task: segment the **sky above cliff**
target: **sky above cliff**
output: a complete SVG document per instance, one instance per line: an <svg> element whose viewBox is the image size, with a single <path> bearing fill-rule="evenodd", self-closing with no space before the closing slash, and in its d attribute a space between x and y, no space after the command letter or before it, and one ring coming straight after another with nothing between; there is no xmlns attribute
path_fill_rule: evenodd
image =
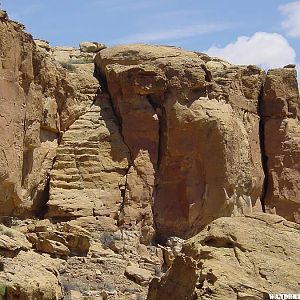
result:
<svg viewBox="0 0 300 300"><path fill-rule="evenodd" d="M97 41L112 45L123 43L147 43L164 44L180 46L188 50L202 51L214 56L222 57L234 63L241 64L258 64L265 68L281 67L289 63L298 63L300 71L300 1L265 0L261 1L255 0L250 1L232 0L223 1L217 0L142 0L53 0L49 1L33 0L2 0L0 7L8 11L11 18L21 22L34 37L48 40L53 45L67 45L78 46L80 41Z"/></svg>

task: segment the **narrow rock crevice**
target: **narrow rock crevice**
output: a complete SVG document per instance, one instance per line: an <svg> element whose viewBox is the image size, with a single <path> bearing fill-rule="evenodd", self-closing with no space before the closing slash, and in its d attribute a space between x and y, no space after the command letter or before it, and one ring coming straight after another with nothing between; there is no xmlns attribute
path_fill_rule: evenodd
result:
<svg viewBox="0 0 300 300"><path fill-rule="evenodd" d="M26 147L23 151L23 157L22 174L21 183L23 187L25 186L26 182L26 180L28 176L32 170L33 164L33 149L26 149Z"/></svg>
<svg viewBox="0 0 300 300"><path fill-rule="evenodd" d="M167 128L166 121L166 112L164 106L159 103L164 103L163 99L158 99L160 100L154 99L153 95L148 95L147 98L148 101L151 106L156 113L158 120L159 124L159 128L158 137L159 137L157 155L157 159L156 174L160 169L161 163L163 155L165 142L166 132L166 126Z"/></svg>
<svg viewBox="0 0 300 300"><path fill-rule="evenodd" d="M33 210L34 216L38 218L39 219L44 219L44 218L48 211L48 202L50 198L50 179L51 181L50 173L54 166L56 159L56 155L53 159L51 169L50 169L48 174L47 175L46 183L43 190L41 192L40 190L40 195L37 195L33 204Z"/></svg>
<svg viewBox="0 0 300 300"><path fill-rule="evenodd" d="M213 78L211 71L209 70L205 64L202 64L201 67L202 69L205 73L205 84L206 82L205 91L205 95L203 96L208 97L209 97L210 93L211 93Z"/></svg>
<svg viewBox="0 0 300 300"><path fill-rule="evenodd" d="M115 120L119 130L118 130L122 139L122 140L128 151L129 156L128 167L128 168L125 175L125 183L123 187L119 186L122 201L121 202L119 211L121 215L123 211L126 203L126 192L128 189L128 175L131 168L131 167L135 167L134 164L134 160L132 156L132 154L123 134L122 127L122 120L120 120L121 116L118 115L115 108L113 103L112 98L109 92L108 85L105 75L103 75L101 71L98 69L96 65L95 64L94 71L94 77L98 80L100 87L97 92L95 99L101 94L107 94L110 105L114 116L115 116ZM120 223L120 220L118 219L118 223ZM122 224L118 224L119 227Z"/></svg>
<svg viewBox="0 0 300 300"><path fill-rule="evenodd" d="M124 211L126 202L126 193L128 185L128 175L130 168L130 166L129 166L125 176L125 182L123 187L119 186L119 189L121 194L121 198L122 200L119 209L120 214L117 216L117 220L118 226L120 226L122 225L122 221L119 217L122 212Z"/></svg>
<svg viewBox="0 0 300 300"><path fill-rule="evenodd" d="M48 174L47 177L46 183L44 189L41 193L42 194L38 202L33 204L33 210L34 216L38 218L39 219L44 219L44 217L46 214L48 210L47 204L49 200L50 196L50 174Z"/></svg>
<svg viewBox="0 0 300 300"><path fill-rule="evenodd" d="M152 107L155 112L156 112L159 124L159 128L158 137L159 137L157 153L157 163L155 173L155 177L152 196L152 204L151 206L152 210L153 222L156 234L155 241L158 244L164 244L160 236L159 227L157 223L157 218L155 208L155 202L157 198L157 193L159 189L159 180L162 170L162 160L166 150L167 140L166 142L167 134L167 123L166 110L163 104L164 102L164 96L159 97L162 99L155 99L153 95L147 95L147 99L149 103Z"/></svg>
<svg viewBox="0 0 300 300"><path fill-rule="evenodd" d="M117 112L115 107L113 103L112 97L110 94L108 87L107 81L105 76L98 70L96 66L95 65L94 75L97 80L98 80L100 87L97 92L98 93L96 97L100 95L101 94L107 94L108 96L109 102L113 112L113 114L115 117L116 122L119 129L119 132L122 138L123 143L125 144L128 150L129 156L130 156L129 167L134 166L134 160L131 153L129 145L126 142L125 138L123 134L122 125L122 118Z"/></svg>
<svg viewBox="0 0 300 300"><path fill-rule="evenodd" d="M108 88L108 84L105 76L97 66L98 65L94 64L94 71L93 75L98 81L102 91L109 94Z"/></svg>
<svg viewBox="0 0 300 300"><path fill-rule="evenodd" d="M263 101L264 85L263 83L258 99L258 114L260 118L259 125L259 139L260 143L261 159L262 166L264 174L264 178L260 199L263 212L266 212L265 204L265 200L268 189L269 182L268 165L268 158L266 154L265 141L265 124L266 118L263 114Z"/></svg>
<svg viewBox="0 0 300 300"><path fill-rule="evenodd" d="M158 176L164 150L165 141L164 140L166 128L166 124L165 109L162 104L164 101L164 95L156 95L152 94L146 96L147 101L151 106L158 120L158 142L157 157L157 161L153 162L156 165L153 165L155 172L154 184L152 194L152 201L151 205L153 226L157 233L157 226L155 220L155 202L158 185ZM117 123L122 140L128 150L129 155L128 168L127 174L125 176L125 186L120 187L122 202L120 206L120 215L124 211L124 207L126 206L128 186L128 175L131 168L133 168L139 176L139 169L135 165L133 154L129 146L123 133L122 122L122 116L118 112L116 107L113 102L112 96L109 90L106 76L99 69L95 66L94 76L98 79L100 86L100 90L104 93L108 95L110 104ZM142 175L138 177L143 181L145 186L148 186L148 182L146 180ZM120 227L122 220L118 220Z"/></svg>

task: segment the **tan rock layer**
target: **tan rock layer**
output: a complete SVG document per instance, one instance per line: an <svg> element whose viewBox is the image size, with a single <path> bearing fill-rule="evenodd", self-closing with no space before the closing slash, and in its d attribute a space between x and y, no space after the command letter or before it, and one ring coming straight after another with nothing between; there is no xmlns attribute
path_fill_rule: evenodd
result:
<svg viewBox="0 0 300 300"><path fill-rule="evenodd" d="M296 70L293 68L285 68L283 69L275 69L268 72L264 88L264 92L262 102L262 116L264 124L264 137L265 159L267 167L267 172L266 176L267 180L265 199L266 210L280 215L291 221L300 223L300 168L299 164L300 154L300 134L299 111L300 99L299 95Z"/></svg>
<svg viewBox="0 0 300 300"><path fill-rule="evenodd" d="M298 253L300 245L299 239L300 229L299 225L288 221L280 217L265 214L242 217L220 218L207 226L203 231L186 242L183 246L182 253L176 257L171 267L162 279L153 279L149 289L148 300L203 299L221 300L226 299L251 299L256 300L269 299L268 294L283 293L297 293L299 283L299 279L297 275L300 271L300 261Z"/></svg>
<svg viewBox="0 0 300 300"><path fill-rule="evenodd" d="M31 36L23 31L24 27L15 22L9 20L5 13L1 11L0 28L0 45L1 49L0 68L0 125L1 129L0 148L0 215L13 215L25 217L34 214L39 215L47 202L48 194L49 172L52 168L61 133L69 127L91 104L98 88L97 80L93 76L93 64L91 63L74 67L74 73L67 72L52 57L45 49L35 44Z"/></svg>
<svg viewBox="0 0 300 300"><path fill-rule="evenodd" d="M139 45L121 46L100 50L95 59L97 76L101 83L98 100L94 101L99 82L92 76L93 64L87 61L94 55L86 52L82 57L79 49L57 47L53 49L43 41L33 42L31 36L23 32L22 26L10 20L1 12L0 43L3 53L0 66L1 128L10 128L1 132L0 147L0 215L16 215L25 217L33 213L43 215L48 201L48 216L56 220L92 216L105 216L117 221L118 225L128 229L140 230L142 242L149 243L156 233L160 240L173 235L187 237L196 233L212 220L221 216L241 215L256 210L261 210L260 197L268 210L283 215L290 220L299 221L298 183L299 173L297 161L299 98L295 70L288 68L269 71L267 75L256 66L236 66L200 53L189 52L173 47ZM67 65L73 57L77 63L71 66ZM109 96L103 91L106 87Z"/></svg>
<svg viewBox="0 0 300 300"><path fill-rule="evenodd" d="M200 55L175 48L139 45L113 47L102 51L95 58L100 78L105 78L115 111L120 121L124 140L131 152L132 164L138 175L148 188L141 189L136 186L131 189L132 194L140 193L137 199L131 198L131 206L134 202L153 203L154 218L158 233L163 238L173 235L188 236L196 232L211 220L219 216L241 214L251 210L259 201L263 179L263 172L261 164L259 138L259 117L257 111L258 99L264 78L264 72L254 66L245 67L223 66L221 62L205 62Z"/></svg>
<svg viewBox="0 0 300 300"><path fill-rule="evenodd" d="M70 126L69 130L63 136L60 146L57 151L56 161L51 173L49 208L47 216L58 219L86 216L94 216L101 215L110 217L114 219L117 218L122 202L122 189L125 183L125 177L129 168L128 162L129 158L129 152L120 135L118 125L107 97L99 95L96 101L90 109Z"/></svg>

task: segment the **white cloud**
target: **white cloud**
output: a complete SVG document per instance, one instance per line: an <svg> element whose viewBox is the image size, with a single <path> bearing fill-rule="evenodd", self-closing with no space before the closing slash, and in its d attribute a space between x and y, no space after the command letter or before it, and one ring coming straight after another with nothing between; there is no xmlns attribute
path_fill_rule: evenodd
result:
<svg viewBox="0 0 300 300"><path fill-rule="evenodd" d="M294 1L296 2L291 2L280 6L279 9L285 17L285 19L281 24L283 29L285 29L287 34L292 37L300 37L300 1Z"/></svg>
<svg viewBox="0 0 300 300"><path fill-rule="evenodd" d="M220 48L213 46L206 51L209 55L223 58L234 64L254 64L259 65L265 68L271 68L282 67L288 64L295 63L296 55L295 50L291 47L286 39L281 35L276 33L256 32L252 37L243 36L239 37L236 41L227 45L223 48Z"/></svg>
<svg viewBox="0 0 300 300"><path fill-rule="evenodd" d="M122 43L141 43L161 41L168 40L173 40L171 39L177 40L183 38L197 36L205 34L224 30L232 26L229 24L206 24L204 25L191 25L180 28L167 30L159 30L151 32L144 32L135 34L125 37L117 42Z"/></svg>

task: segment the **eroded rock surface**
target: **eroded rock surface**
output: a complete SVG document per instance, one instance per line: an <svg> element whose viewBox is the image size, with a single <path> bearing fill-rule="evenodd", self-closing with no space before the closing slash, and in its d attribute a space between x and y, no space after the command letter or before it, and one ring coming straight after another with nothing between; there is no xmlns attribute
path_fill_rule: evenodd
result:
<svg viewBox="0 0 300 300"><path fill-rule="evenodd" d="M93 76L93 62L86 63L74 68L72 74L55 61L45 42L34 42L31 36L23 31L23 26L8 19L7 14L1 11L0 34L1 57L0 72L0 108L1 112L0 121L1 128L0 151L0 215L15 215L23 218L27 216L44 214L43 210L48 197L49 173L52 167L61 134L81 115L92 102L98 88L97 80Z"/></svg>
<svg viewBox="0 0 300 300"><path fill-rule="evenodd" d="M120 121L122 134L131 154L131 167L134 177L128 176L127 180L128 190L123 211L125 217L130 218L133 206L153 204L154 221L160 238L165 238L172 235L181 236L188 236L197 231L213 219L222 216L227 216L249 212L259 201L262 186L263 174L260 160L258 101L265 73L256 67L237 67L229 65L225 67L220 61L216 62L205 56L171 47L132 45L104 49L95 58L99 78L105 78L114 109ZM149 209L148 216L148 220L152 217Z"/></svg>
<svg viewBox="0 0 300 300"><path fill-rule="evenodd" d="M176 257L174 263L161 280L154 279L150 286L148 300L197 299L268 299L268 293L297 293L299 286L300 259L298 254L300 247L300 225L287 221L281 217L267 214L260 214L244 217L220 218L212 222L200 233L186 242L180 255Z"/></svg>
<svg viewBox="0 0 300 300"><path fill-rule="evenodd" d="M55 300L62 299L63 295L63 291L59 279L58 267L62 261L53 259L47 255L36 253L31 249L32 245L26 238L25 234L18 230L1 225L0 230L0 262L1 266L0 279L0 299L29 299L36 300L40 299L51 300Z"/></svg>
<svg viewBox="0 0 300 300"><path fill-rule="evenodd" d="M258 299L267 292L294 291L299 265L295 252L299 251L299 242L292 243L299 235L299 227L277 216L235 217L263 210L284 216L287 220L299 222L299 91L293 66L266 72L255 66L235 66L225 61L202 54L165 46L133 45L108 48L99 43L82 43L81 48L67 47L52 47L45 41L32 39L21 24L9 20L5 12L0 11L0 147L0 222L8 226L0 225L0 252L1 258L0 295L9 299L79 299L138 300L146 298L149 281L154 277L149 299L227 299ZM198 233L202 232L184 245L184 239ZM222 218L205 227L211 221L226 215L234 218ZM266 265L271 260L278 270ZM245 285L237 284L240 278ZM159 279L169 269L167 276ZM43 285L37 284L42 277Z"/></svg>
<svg viewBox="0 0 300 300"><path fill-rule="evenodd" d="M286 68L282 69L275 69L268 72L265 85L262 106L262 115L264 122L264 137L265 157L267 168L267 183L265 199L265 204L268 211L275 213L284 217L291 221L300 223L300 168L299 164L300 154L300 125L299 118L300 114L299 109L300 101L296 71L294 68Z"/></svg>
<svg viewBox="0 0 300 300"><path fill-rule="evenodd" d="M48 204L49 209L47 216L54 218L66 218L71 217L104 215L115 219L119 211L122 201L122 189L125 189L125 176L128 170L129 151L124 143L120 134L118 124L111 107L108 97L99 95L94 103L89 110L71 125L69 129L64 135L57 153L56 161L51 172L50 193L50 198Z"/></svg>

